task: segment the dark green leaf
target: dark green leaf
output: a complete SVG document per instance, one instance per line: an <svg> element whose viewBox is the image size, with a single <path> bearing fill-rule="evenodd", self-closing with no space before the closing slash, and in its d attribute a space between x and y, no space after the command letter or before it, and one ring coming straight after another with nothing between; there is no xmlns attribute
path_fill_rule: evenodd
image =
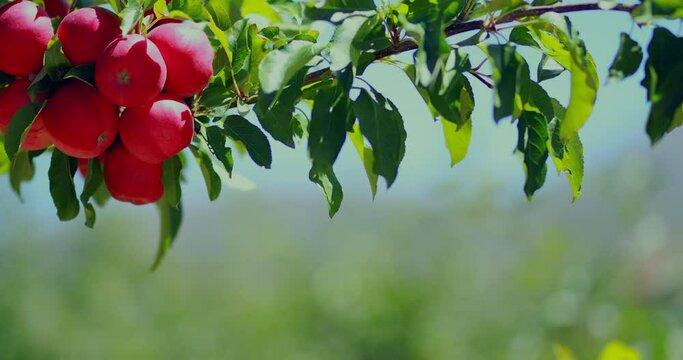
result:
<svg viewBox="0 0 683 360"><path fill-rule="evenodd" d="M296 103L302 95L302 88L307 69L302 69L282 91L277 94L267 94L260 91L254 110L262 127L277 140L290 147L294 148L294 137L296 124L294 123L293 114Z"/></svg>
<svg viewBox="0 0 683 360"><path fill-rule="evenodd" d="M238 115L230 115L224 119L223 126L226 135L233 139L243 144L252 160L258 165L266 168L270 168L272 161L271 147L268 140L261 130L243 117Z"/></svg>
<svg viewBox="0 0 683 360"><path fill-rule="evenodd" d="M559 132L560 127L559 124L562 120L566 111L556 99L551 99L556 116L550 123L548 127L550 138L548 142L548 147L550 156L554 163L558 173L561 171L565 173L573 193L573 201L577 201L581 194L582 182L584 174L583 146L578 134L565 144L562 143Z"/></svg>
<svg viewBox="0 0 683 360"><path fill-rule="evenodd" d="M197 144L192 144L190 148L201 171L205 181L209 198L212 201L216 200L220 194L222 186L221 179L220 177L214 168L213 162L211 158L211 153L203 139L199 138L198 137Z"/></svg>
<svg viewBox="0 0 683 360"><path fill-rule="evenodd" d="M646 130L653 144L660 140L667 132L671 131L675 121L675 116L683 102L683 64L680 60L683 56L683 38L677 37L668 30L660 27L655 29L650 43L648 47L648 59L645 65L645 77L641 83L648 90L648 98L652 103L647 123Z"/></svg>
<svg viewBox="0 0 683 360"><path fill-rule="evenodd" d="M180 183L182 174L183 163L179 154L170 158L166 159L163 163L162 182L164 186L164 196L165 202L174 207L177 207L181 200L182 196L182 191Z"/></svg>
<svg viewBox="0 0 683 360"><path fill-rule="evenodd" d="M388 188L392 185L396 178L399 166L405 153L406 134L402 117L394 104L373 89L369 90L362 89L353 106L354 115L358 118L361 131L372 147L374 155L373 172L385 178Z"/></svg>
<svg viewBox="0 0 683 360"><path fill-rule="evenodd" d="M57 40L52 40L49 44L44 56L44 68L50 78L55 81L61 80L62 75L72 66L62 51L61 41Z"/></svg>
<svg viewBox="0 0 683 360"><path fill-rule="evenodd" d="M530 79L528 66L525 60L519 55L514 47L506 44L507 45L488 45L487 52L492 64L493 70L492 78L495 84L494 89L494 119L496 122L506 117L511 116L515 118L519 117L529 85Z"/></svg>
<svg viewBox="0 0 683 360"><path fill-rule="evenodd" d="M153 271L157 269L164 257L166 253L177 237L182 221L183 213L182 204L178 202L177 206L172 205L163 199L156 203L157 205L160 217L160 239L156 257L151 269Z"/></svg>
<svg viewBox="0 0 683 360"><path fill-rule="evenodd" d="M94 85L94 76L95 64L86 64L82 65L76 66L68 70L64 77L65 80L70 78L74 78L82 81L91 85Z"/></svg>
<svg viewBox="0 0 683 360"><path fill-rule="evenodd" d="M332 167L346 139L346 126L349 117L353 117L350 100L340 85L333 88L321 88L316 96L311 114L311 120L309 126L308 150L312 161L312 167L309 173L310 180L318 184L324 191L329 206L329 216L333 217L338 210L342 200L343 194L341 186L337 180Z"/></svg>
<svg viewBox="0 0 683 360"><path fill-rule="evenodd" d="M66 221L74 219L78 214L80 210L79 201L77 197L73 179L73 176L77 168L77 161L54 148L48 172L50 193L57 211L58 218L62 221Z"/></svg>
<svg viewBox="0 0 683 360"><path fill-rule="evenodd" d="M20 148L34 120L44 104L44 102L39 104L32 103L21 107L13 116L8 125L5 137L5 150L8 156L11 158L15 155Z"/></svg>
<svg viewBox="0 0 683 360"><path fill-rule="evenodd" d="M212 152L224 167L228 174L232 177L233 161L232 151L230 147L226 146L226 135L223 129L217 126L211 126L206 128L208 144Z"/></svg>
<svg viewBox="0 0 683 360"><path fill-rule="evenodd" d="M620 38L620 46L616 56L609 70L610 79L620 80L632 75L637 71L641 63L643 56L643 52L639 44L633 40L631 38L627 33L621 33Z"/></svg>
<svg viewBox="0 0 683 360"><path fill-rule="evenodd" d="M86 219L85 225L90 228L93 228L96 220L96 215L94 207L90 202L90 198L93 197L98 190L103 184L103 174L99 159L94 158L89 160L88 164L88 168L82 192L81 191L80 200L83 206Z"/></svg>
<svg viewBox="0 0 683 360"><path fill-rule="evenodd" d="M518 150L524 154L524 163L526 174L526 178L524 190L529 200L537 190L542 187L545 181L547 170L546 161L548 157L548 150L547 145L549 136L548 133L548 122L544 115L538 112L532 111L523 111L518 122L519 141L518 142Z"/></svg>
<svg viewBox="0 0 683 360"><path fill-rule="evenodd" d="M32 179L35 173L35 169L32 158L28 152L24 151L20 151L11 158L9 179L10 177L10 183L13 190L22 201L23 201L21 193L21 184Z"/></svg>

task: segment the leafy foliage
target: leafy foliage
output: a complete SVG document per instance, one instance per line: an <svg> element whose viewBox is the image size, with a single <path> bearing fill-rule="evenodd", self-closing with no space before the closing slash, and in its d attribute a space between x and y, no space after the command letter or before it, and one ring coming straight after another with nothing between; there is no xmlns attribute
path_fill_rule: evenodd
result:
<svg viewBox="0 0 683 360"><path fill-rule="evenodd" d="M518 150L521 154L526 175L524 191L529 198L545 183L548 157L568 178L574 201L579 197L584 173L583 148L578 132L591 116L599 88L598 67L565 12L576 10L602 10L632 11L634 22L656 24L648 49L643 84L652 106L646 129L653 143L683 123L683 40L655 23L659 19L676 19L683 14L681 1L646 0L634 7L603 1L593 7L556 4L554 0L529 3L519 0L476 1L408 0L378 4L370 0L328 0L316 3L281 0L276 1L164 0L105 1L105 5L120 15L122 33L149 31L162 16L196 23L204 29L215 51L214 73L202 94L186 99L195 116L195 135L189 151L203 173L210 201L219 198L223 181L241 166L232 149L244 150L256 165L269 169L273 162L270 138L291 148L305 141L312 164L308 178L322 189L332 217L340 208L343 197L342 185L334 173L334 164L348 136L367 174L372 195L376 194L378 177L384 177L388 188L396 181L406 149L407 136L403 118L395 104L361 78L367 67L375 61L396 62L390 57L410 50L415 52L405 70L436 121L440 121L452 166L466 158L474 125L475 94L472 83L480 82L494 91L493 121L509 118L518 128ZM11 118L3 143L4 152L0 153L0 173L8 171L12 187L20 195L20 185L34 176L33 158L43 153L22 151L23 140L45 103L39 100L66 79L76 79L94 86L92 64L71 67L56 38L51 41L44 56L44 69L33 78L28 93L33 103L24 106ZM91 159L79 203L74 186L75 160L50 147L52 158L49 174L51 191L60 220L71 220L84 207L87 227L95 224L95 204L103 204L107 198L100 163ZM188 165L183 154L168 159L163 166L164 197L159 204L163 228L157 265L174 239L180 225L183 171ZM636 73L644 56L641 46L627 34L621 34L620 47L608 72L611 80L623 79ZM541 85L567 71L570 75L570 99L565 106L549 95ZM483 74L482 65L471 66L472 49L484 51L491 74ZM529 64L520 47L535 49L540 57L534 79ZM455 45L450 43L449 36L467 32L477 32ZM0 73L1 88L13 81L13 77ZM317 21L325 22L330 34L320 33ZM515 22L509 32L498 25Z"/></svg>

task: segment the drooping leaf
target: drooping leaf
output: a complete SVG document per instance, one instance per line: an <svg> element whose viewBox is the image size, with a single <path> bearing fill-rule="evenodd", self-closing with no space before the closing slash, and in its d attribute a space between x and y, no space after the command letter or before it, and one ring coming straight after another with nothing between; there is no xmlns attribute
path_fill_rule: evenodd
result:
<svg viewBox="0 0 683 360"><path fill-rule="evenodd" d="M525 60L519 55L514 47L510 45L500 45L492 44L487 46L487 52L492 64L493 70L492 78L494 82L494 120L497 122L506 117L511 116L515 118L519 117L522 109L524 99L528 90L530 79L528 66Z"/></svg>
<svg viewBox="0 0 683 360"><path fill-rule="evenodd" d="M58 218L62 221L66 221L74 219L78 214L80 210L79 202L74 185L73 176L77 168L77 161L54 148L48 172L50 187L50 193L57 211Z"/></svg>
<svg viewBox="0 0 683 360"><path fill-rule="evenodd" d="M645 76L641 84L647 89L648 100L652 103L646 127L647 133L653 145L657 142L668 132L672 130L676 115L683 102L683 64L680 60L683 56L683 38L677 37L668 30L660 27L655 29L650 43L648 47L648 59L645 64Z"/></svg>
<svg viewBox="0 0 683 360"><path fill-rule="evenodd" d="M34 121L44 104L44 102L40 103L30 103L20 108L12 117L7 127L4 144L7 155L11 158L17 153L24 141L28 132Z"/></svg>
<svg viewBox="0 0 683 360"><path fill-rule="evenodd" d="M309 173L309 179L319 185L322 189L328 202L329 216L333 217L339 208L343 197L342 189L333 170L333 165L346 139L346 125L352 115L351 102L340 84L332 88L321 88L316 96L311 114L311 120L309 125L308 151L313 164Z"/></svg>
<svg viewBox="0 0 683 360"><path fill-rule="evenodd" d="M182 199L182 191L180 183L182 174L183 164L179 154L167 159L163 162L162 181L164 188L164 198L167 203L176 208Z"/></svg>
<svg viewBox="0 0 683 360"><path fill-rule="evenodd" d="M11 187L20 200L23 201L21 190L21 184L32 179L35 173L35 169L32 158L29 152L23 151L19 151L12 157L10 157L10 170L9 175Z"/></svg>
<svg viewBox="0 0 683 360"><path fill-rule="evenodd" d="M10 169L11 161L6 152L4 148L4 137L0 132L0 175L9 172Z"/></svg>
<svg viewBox="0 0 683 360"><path fill-rule="evenodd" d="M370 91L363 89L353 105L353 111L359 122L361 132L369 142L373 150L374 155L373 172L385 178L388 188L392 185L396 178L399 166L405 153L406 132L404 128L403 119L395 105L372 88Z"/></svg>
<svg viewBox="0 0 683 360"><path fill-rule="evenodd" d="M270 168L272 161L272 155L269 141L260 129L241 116L237 115L230 115L223 120L223 127L225 134L234 140L243 144L252 160L258 165L266 168Z"/></svg>
<svg viewBox="0 0 683 360"><path fill-rule="evenodd" d="M450 155L451 163L452 167L464 159L467 153L471 139L472 127L472 122L470 118L464 125L458 128L458 126L448 121L441 120L444 135L445 143Z"/></svg>
<svg viewBox="0 0 683 360"><path fill-rule="evenodd" d="M177 206L172 205L162 198L157 204L160 217L160 239L156 257L151 269L153 271L157 269L164 257L166 253L176 239L182 222L183 212L182 203L178 203Z"/></svg>
<svg viewBox="0 0 683 360"><path fill-rule="evenodd" d="M232 176L233 162L232 149L226 145L226 137L224 130L217 126L211 126L206 128L208 144L217 160L221 163L229 175Z"/></svg>
<svg viewBox="0 0 683 360"><path fill-rule="evenodd" d="M584 173L583 145L579 136L577 135L564 144L561 140L559 131L560 127L559 124L565 116L566 110L557 100L552 99L555 117L548 125L548 129L550 136L548 142L548 148L550 156L554 163L558 173L564 172L566 176L573 193L572 201L578 200L581 194L582 184Z"/></svg>
<svg viewBox="0 0 683 360"><path fill-rule="evenodd" d="M292 148L295 146L294 139L296 123L294 123L293 116L295 105L301 96L306 70L302 69L281 92L268 94L260 92L254 110L258 117L261 126L275 139Z"/></svg>
<svg viewBox="0 0 683 360"><path fill-rule="evenodd" d="M526 175L524 190L529 200L537 190L541 188L545 181L547 170L546 162L548 155L547 143L549 135L547 127L548 123L544 115L539 112L531 111L523 111L519 119L518 124L519 140L517 149L524 154L524 164Z"/></svg>
<svg viewBox="0 0 683 360"><path fill-rule="evenodd" d="M609 78L613 80L621 80L634 74L638 69L642 61L643 56L643 52L639 44L630 38L629 34L621 32L620 37L620 46L609 70Z"/></svg>
<svg viewBox="0 0 683 360"><path fill-rule="evenodd" d="M89 160L88 164L88 168L80 198L81 203L83 207L86 219L85 225L90 228L93 228L96 220L96 213L94 207L89 201L103 184L103 174L99 159L94 158Z"/></svg>
<svg viewBox="0 0 683 360"><path fill-rule="evenodd" d="M348 132L349 139L351 140L363 164L370 186L373 199L376 195L377 189L378 175L373 171L374 163L374 155L372 149L365 145L364 139L359 127L356 123L353 127L352 131Z"/></svg>
<svg viewBox="0 0 683 360"><path fill-rule="evenodd" d="M209 198L212 201L216 200L220 194L222 186L221 179L220 177L214 168L214 164L211 158L211 154L206 144L201 137L196 137L196 142L190 145L190 149L194 156L204 178Z"/></svg>

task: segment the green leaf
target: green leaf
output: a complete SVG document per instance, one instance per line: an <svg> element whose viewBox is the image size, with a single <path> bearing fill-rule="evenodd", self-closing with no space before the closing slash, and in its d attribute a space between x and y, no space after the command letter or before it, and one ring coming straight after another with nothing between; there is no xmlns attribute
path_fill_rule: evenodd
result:
<svg viewBox="0 0 683 360"><path fill-rule="evenodd" d="M35 169L32 158L29 152L23 151L19 151L11 158L9 178L10 178L10 183L13 190L22 202L23 200L21 193L21 184L24 182L30 181L33 177L35 173Z"/></svg>
<svg viewBox="0 0 683 360"><path fill-rule="evenodd" d="M449 121L441 120L444 135L445 143L450 155L451 163L451 167L455 165L464 159L467 153L471 139L472 125L471 119L469 119L463 126L459 127L455 124Z"/></svg>
<svg viewBox="0 0 683 360"><path fill-rule="evenodd" d="M438 74L438 70L451 52L451 48L446 41L444 32L445 26L444 22L447 14L452 14L457 12L461 5L460 2L452 1L417 0L410 0L403 3L407 5L407 12L405 18L406 23L402 24L408 34L417 40L418 46L418 50L415 55L416 78L421 85L425 87L430 85Z"/></svg>
<svg viewBox="0 0 683 360"><path fill-rule="evenodd" d="M93 228L96 220L96 215L94 207L90 202L91 197L93 197L98 190L103 184L103 174L99 159L95 158L89 160L88 164L88 168L80 198L81 203L83 206L86 219L85 225L90 228Z"/></svg>
<svg viewBox="0 0 683 360"><path fill-rule="evenodd" d="M323 5L319 7L315 7L312 2L307 2L304 12L306 17L312 20L326 20L330 21L335 13L349 13L374 10L376 7L373 0L326 0Z"/></svg>
<svg viewBox="0 0 683 360"><path fill-rule="evenodd" d="M627 33L622 32L620 36L620 46L615 58L609 70L609 79L621 80L634 74L638 69L641 63L643 56L643 51L639 44L633 40L631 38Z"/></svg>
<svg viewBox="0 0 683 360"><path fill-rule="evenodd" d="M266 94L274 93L279 91L310 61L325 47L322 45L300 40L295 40L280 48L272 51L263 58L259 67L259 77L262 91Z"/></svg>
<svg viewBox="0 0 683 360"><path fill-rule="evenodd" d="M343 197L342 189L333 170L333 165L346 139L346 125L352 115L351 102L340 84L332 88L323 88L319 90L315 98L309 125L308 151L312 161L312 167L309 173L309 179L319 185L322 189L328 202L329 216L333 217L339 208Z"/></svg>
<svg viewBox="0 0 683 360"><path fill-rule="evenodd" d="M11 161L4 149L4 137L0 132L0 175L3 174L8 173L10 169Z"/></svg>
<svg viewBox="0 0 683 360"><path fill-rule="evenodd" d="M64 80L71 78L77 79L94 86L95 82L94 83L94 78L95 64L85 64L76 66L68 70L64 76ZM161 0L159 1L165 1Z"/></svg>
<svg viewBox="0 0 683 360"><path fill-rule="evenodd" d="M62 221L66 221L74 219L78 214L80 210L79 201L76 194L73 178L73 176L77 168L77 161L54 148L48 172L50 193L57 211L58 218Z"/></svg>
<svg viewBox="0 0 683 360"><path fill-rule="evenodd" d="M160 238L156 258L151 268L152 272L158 268L168 250L174 242L178 234L182 222L183 212L182 204L178 202L177 206L172 205L163 198L157 202L157 207L159 211L160 219Z"/></svg>
<svg viewBox="0 0 683 360"><path fill-rule="evenodd" d="M683 18L683 0L643 0L641 3L632 13L634 21L638 23L648 23L653 20L661 18L668 19L674 19Z"/></svg>
<svg viewBox="0 0 683 360"><path fill-rule="evenodd" d="M2 72L0 72L0 88L11 83L11 82L15 80L15 77Z"/></svg>
<svg viewBox="0 0 683 360"><path fill-rule="evenodd" d="M582 184L584 173L583 145L579 136L575 136L565 144L562 143L559 132L560 127L559 124L564 117L565 109L561 106L557 100L553 99L553 105L555 108L556 117L549 123L548 129L550 136L547 144L550 156L559 174L561 172L565 173L573 194L573 201L577 201L581 194Z"/></svg>
<svg viewBox="0 0 683 360"><path fill-rule="evenodd" d="M270 168L272 161L272 157L270 144L268 140L261 130L243 117L238 115L230 115L223 120L223 127L225 134L234 140L239 142L244 145L251 159L258 165L266 168Z"/></svg>
<svg viewBox="0 0 683 360"><path fill-rule="evenodd" d="M364 16L351 16L346 19L338 26L337 26L330 42L330 55L331 63L330 70L336 72L344 69L351 63L356 64L361 52L353 44L354 39L363 25L371 19Z"/></svg>
<svg viewBox="0 0 683 360"><path fill-rule="evenodd" d="M223 166L229 175L232 176L233 162L232 149L226 145L226 135L223 129L217 126L211 126L206 128L208 144L216 158Z"/></svg>
<svg viewBox="0 0 683 360"><path fill-rule="evenodd" d="M553 12L544 14L532 23L516 27L510 37L511 41L538 48L562 66L571 72L571 90L569 103L566 116L561 125L560 134L563 143L573 138L586 121L592 112L599 86L599 81L594 61L586 49L584 44L565 16Z"/></svg>
<svg viewBox="0 0 683 360"><path fill-rule="evenodd" d="M67 72L71 65L69 61L62 51L62 46L60 41L56 39L50 40L50 42L44 56L44 68L50 78L55 81L60 80L63 74Z"/></svg>
<svg viewBox="0 0 683 360"><path fill-rule="evenodd" d="M377 190L378 175L373 171L374 163L374 155L372 149L365 145L363 136L358 125L354 124L352 131L348 132L349 138L352 142L364 166L365 171L367 175L370 186L373 199L375 197Z"/></svg>
<svg viewBox="0 0 683 360"><path fill-rule="evenodd" d="M216 200L220 194L222 186L221 179L215 170L210 151L202 138L198 137L197 138L196 144L191 144L190 149L193 154L198 165L199 165L206 184L208 194L210 201Z"/></svg>
<svg viewBox="0 0 683 360"><path fill-rule="evenodd" d="M487 46L487 52L493 68L492 78L495 84L494 89L494 120L497 122L506 117L511 116L515 118L519 117L523 106L523 101L526 97L528 90L530 79L528 66L525 60L519 55L514 47L510 45L492 45Z"/></svg>
<svg viewBox="0 0 683 360"><path fill-rule="evenodd" d="M5 137L5 150L8 156L11 158L15 155L22 145L33 122L45 103L34 103L28 104L20 108L12 117L8 125Z"/></svg>
<svg viewBox="0 0 683 360"><path fill-rule="evenodd" d="M538 65L537 70L537 82L539 83L545 80L549 80L554 78L562 74L566 69L550 57L544 53Z"/></svg>
<svg viewBox="0 0 683 360"><path fill-rule="evenodd" d="M236 1L216 0L208 0L206 3L206 9L219 29L224 30L231 28L234 23L238 21L241 17L239 6L233 6L236 5Z"/></svg>
<svg viewBox="0 0 683 360"><path fill-rule="evenodd" d="M182 191L180 183L182 175L183 163L179 154L167 159L163 162L162 181L164 188L164 196L165 202L174 207L179 205L182 198Z"/></svg>
<svg viewBox="0 0 683 360"><path fill-rule="evenodd" d="M139 19L143 16L143 10L142 3L138 0L128 0L125 7L119 15L121 19L121 28L124 35L128 34L138 23Z"/></svg>
<svg viewBox="0 0 683 360"><path fill-rule="evenodd" d="M389 100L373 89L367 90L363 88L353 105L353 112L358 119L361 131L372 147L374 155L373 172L385 178L388 188L392 185L396 178L399 166L405 153L406 132L404 128L403 120L396 106Z"/></svg>
<svg viewBox="0 0 683 360"><path fill-rule="evenodd" d="M655 29L650 43L648 47L648 59L645 64L645 76L641 84L647 89L648 99L652 102L649 116L647 121L646 130L653 145L674 127L676 115L683 102L683 64L680 60L683 56L683 38L677 37L668 30L660 27Z"/></svg>
<svg viewBox="0 0 683 360"><path fill-rule="evenodd" d="M528 198L531 199L534 193L541 188L545 181L547 170L546 161L548 157L548 151L547 144L549 136L548 133L548 122L544 115L539 112L531 111L523 111L519 119L518 124L519 141L517 149L524 154L524 164L526 175L524 190Z"/></svg>
<svg viewBox="0 0 683 360"><path fill-rule="evenodd" d="M278 12L265 0L245 0L242 4L241 8L241 12L242 16L246 16L250 14L257 14L267 19L272 23L280 22L280 17Z"/></svg>
<svg viewBox="0 0 683 360"><path fill-rule="evenodd" d="M296 126L293 116L295 105L302 95L302 88L307 70L303 68L282 91L277 94L272 93L268 94L260 91L254 110L262 127L277 140L294 149L294 138Z"/></svg>

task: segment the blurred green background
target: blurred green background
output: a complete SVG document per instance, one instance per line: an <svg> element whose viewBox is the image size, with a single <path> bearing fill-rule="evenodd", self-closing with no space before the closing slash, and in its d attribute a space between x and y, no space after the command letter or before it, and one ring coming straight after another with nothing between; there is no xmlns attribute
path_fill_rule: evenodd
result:
<svg viewBox="0 0 683 360"><path fill-rule="evenodd" d="M399 105L408 129L408 151L396 184L372 201L363 169L350 143L344 147L336 169L346 194L340 213L330 221L321 193L307 178L309 164L303 143L294 152L275 144L273 170L256 169L247 158L237 159L236 175L217 202L208 202L197 166L190 166L185 190L185 219L179 237L158 272L149 273L158 237L158 220L154 206L140 208L111 202L99 212L95 230L84 228L82 218L67 224L56 220L46 184L47 159L39 159L37 180L23 188L24 204L3 184L0 195L0 359L553 359L556 344L572 349L577 359L596 359L605 344L617 339L638 349L643 359L683 359L683 255L681 205L683 134L676 132L651 149L643 130L647 109L639 75L622 83L604 85L594 114L583 131L587 172L582 200L570 205L571 194L565 179L554 175L552 164L547 184L530 203L524 198L522 161L513 154L516 128L505 122L495 127L491 118L491 94L478 83L472 147L466 161L450 170L439 123L435 124L407 79L392 65L374 65L365 77ZM597 61L603 80L617 46L618 32L631 29L625 14L592 14L572 16ZM569 79L564 75L549 82L550 92L565 102ZM645 44L651 32L634 28L632 35Z"/></svg>

